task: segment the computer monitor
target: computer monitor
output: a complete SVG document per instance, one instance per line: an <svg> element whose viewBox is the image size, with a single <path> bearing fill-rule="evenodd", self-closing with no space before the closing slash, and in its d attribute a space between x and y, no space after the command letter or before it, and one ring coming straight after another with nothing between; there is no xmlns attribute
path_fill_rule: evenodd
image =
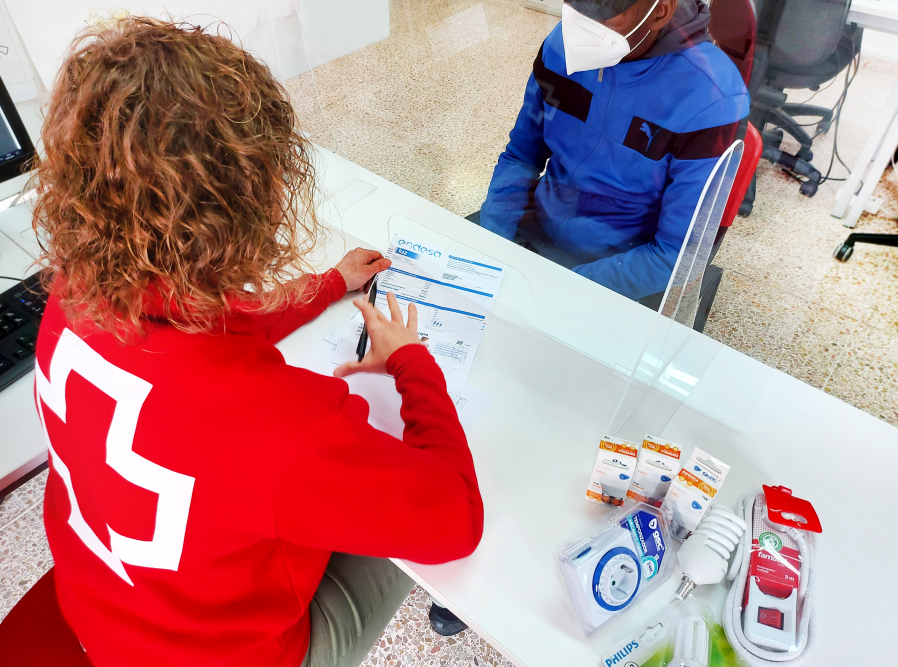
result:
<svg viewBox="0 0 898 667"><path fill-rule="evenodd" d="M35 154L34 146L9 94L0 78L0 183L7 181L29 171Z"/></svg>

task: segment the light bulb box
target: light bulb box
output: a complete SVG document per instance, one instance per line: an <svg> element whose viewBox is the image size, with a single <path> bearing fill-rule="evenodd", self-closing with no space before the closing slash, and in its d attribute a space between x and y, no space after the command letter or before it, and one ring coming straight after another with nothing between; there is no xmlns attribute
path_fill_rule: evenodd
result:
<svg viewBox="0 0 898 667"><path fill-rule="evenodd" d="M679 470L682 451L679 446L671 442L646 434L640 449L632 483L627 493L628 497L655 507L660 507L668 490L672 480L676 477Z"/></svg>
<svg viewBox="0 0 898 667"><path fill-rule="evenodd" d="M595 464L586 494L586 499L593 502L617 506L622 505L632 482L634 471L636 467L638 455L638 448L636 444L622 439L616 439L606 435L601 439Z"/></svg>

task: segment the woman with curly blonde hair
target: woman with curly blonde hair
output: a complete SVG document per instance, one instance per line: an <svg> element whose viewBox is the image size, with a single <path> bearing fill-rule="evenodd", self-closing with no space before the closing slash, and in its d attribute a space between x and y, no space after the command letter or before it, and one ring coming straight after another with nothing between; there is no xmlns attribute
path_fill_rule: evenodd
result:
<svg viewBox="0 0 898 667"><path fill-rule="evenodd" d="M345 382L286 365L273 344L390 265L379 253L356 249L323 275L315 275L307 261L321 234L313 211L314 178L309 145L299 132L288 96L266 67L228 40L192 26L131 17L79 36L56 80L43 129L35 226L44 240L50 297L37 344L37 404L51 449L44 517L61 609L94 666L359 665L412 586L387 556L438 564L473 552L482 534L483 509L470 452L439 368L418 338L413 305L406 325L391 294L391 320L359 298L373 346L363 361L337 370L340 376L359 371L391 373L403 398L404 437L400 441L368 426L366 401L349 393Z"/></svg>

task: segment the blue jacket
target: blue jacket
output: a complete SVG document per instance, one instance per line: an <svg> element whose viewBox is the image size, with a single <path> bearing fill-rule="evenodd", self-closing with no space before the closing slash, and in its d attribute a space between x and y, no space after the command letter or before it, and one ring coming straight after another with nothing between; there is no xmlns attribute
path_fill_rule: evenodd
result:
<svg viewBox="0 0 898 667"><path fill-rule="evenodd" d="M511 241L525 212L532 209L552 242L580 262L574 271L634 300L665 290L702 189L718 158L734 140L738 123L749 111L749 97L739 72L726 55L708 41L675 52L567 76L560 23L544 42L527 85L523 105L505 151L500 155L481 214L481 225Z"/></svg>

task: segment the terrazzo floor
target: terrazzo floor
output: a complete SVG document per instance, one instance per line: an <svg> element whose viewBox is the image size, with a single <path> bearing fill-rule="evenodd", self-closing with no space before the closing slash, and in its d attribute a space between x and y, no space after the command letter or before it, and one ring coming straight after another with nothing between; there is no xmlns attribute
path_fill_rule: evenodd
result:
<svg viewBox="0 0 898 667"><path fill-rule="evenodd" d="M391 0L391 37L287 82L304 130L317 143L463 216L480 209L498 155L502 150L521 104L522 92L540 43L558 19L523 8L518 0ZM797 183L770 164L762 163L758 173L758 195L752 216L734 222L714 263L724 267L724 278L704 333L893 424L898 426L898 250L860 244L845 265L830 258L833 250L850 232L829 215L840 183L824 182L814 199L800 196ZM365 667L405 666L446 667L511 664L471 630L451 639L433 634L427 620L427 593L416 587L364 662ZM6 498L0 505L0 620L52 563L42 524L42 502L46 471ZM839 154L851 166L854 162L898 72L898 63L864 57L847 97L838 134ZM863 215L856 231L898 232L898 175L889 168L875 194L885 199L880 215ZM834 131L815 140L813 164L826 173ZM832 107L842 90L841 79L816 95L813 102ZM812 93L795 90L789 100L805 101ZM847 170L836 164L832 176L843 178Z"/></svg>

